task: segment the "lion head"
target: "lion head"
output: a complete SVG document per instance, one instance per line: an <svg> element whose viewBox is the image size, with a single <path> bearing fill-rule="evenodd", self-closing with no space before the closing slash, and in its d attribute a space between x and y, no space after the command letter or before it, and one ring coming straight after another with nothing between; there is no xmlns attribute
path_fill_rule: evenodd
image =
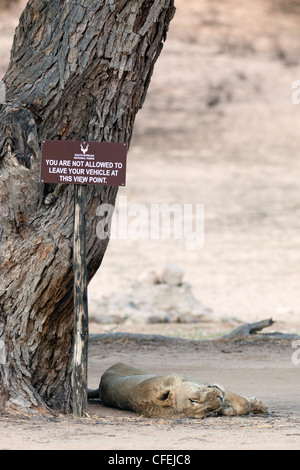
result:
<svg viewBox="0 0 300 470"><path fill-rule="evenodd" d="M136 388L134 395L134 400L136 407L136 411L150 417L163 417L167 418L179 416L190 418L202 418L206 416L210 413L218 411L222 406L225 395L224 389L217 385L202 385L174 374L166 376L160 376L152 377L139 384Z"/></svg>

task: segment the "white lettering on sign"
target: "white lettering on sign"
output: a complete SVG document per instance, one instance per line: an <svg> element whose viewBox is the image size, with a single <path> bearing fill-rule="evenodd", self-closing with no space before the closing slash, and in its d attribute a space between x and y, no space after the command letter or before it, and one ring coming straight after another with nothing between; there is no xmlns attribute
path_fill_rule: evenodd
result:
<svg viewBox="0 0 300 470"><path fill-rule="evenodd" d="M49 174L59 174L60 182L64 183L83 183L81 184L90 183L100 183L107 184L107 176L117 176L120 170L123 166L123 162L100 162L77 160L68 160L46 159L46 165L47 165Z"/></svg>

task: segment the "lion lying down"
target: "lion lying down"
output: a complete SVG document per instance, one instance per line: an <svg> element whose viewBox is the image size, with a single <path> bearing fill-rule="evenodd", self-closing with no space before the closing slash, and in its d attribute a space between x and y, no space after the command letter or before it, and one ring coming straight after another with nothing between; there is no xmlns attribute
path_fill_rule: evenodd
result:
<svg viewBox="0 0 300 470"><path fill-rule="evenodd" d="M88 398L100 398L106 406L114 407L134 411L148 417L175 418L180 416L191 418L203 418L209 415L242 415L250 413L266 413L267 409L263 402L255 398L246 398L228 391L219 385L202 383L196 379L172 373L164 375L154 375L147 372L122 363L117 363L104 372L101 378L99 389L88 392Z"/></svg>

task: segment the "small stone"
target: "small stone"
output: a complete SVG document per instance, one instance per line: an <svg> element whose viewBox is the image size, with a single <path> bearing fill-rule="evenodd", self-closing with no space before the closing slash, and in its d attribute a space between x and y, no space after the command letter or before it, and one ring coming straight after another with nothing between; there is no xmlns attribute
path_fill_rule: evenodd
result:
<svg viewBox="0 0 300 470"><path fill-rule="evenodd" d="M173 286L177 286L182 284L184 273L183 269L177 266L171 264L167 264L162 274L161 279L162 282Z"/></svg>
<svg viewBox="0 0 300 470"><path fill-rule="evenodd" d="M152 315L147 318L147 323L150 324L166 323L170 323L170 318L167 316Z"/></svg>
<svg viewBox="0 0 300 470"><path fill-rule="evenodd" d="M155 284L159 283L159 279L157 274L156 272L152 270L148 270L148 271L143 272L139 278L139 281L143 283L154 284Z"/></svg>

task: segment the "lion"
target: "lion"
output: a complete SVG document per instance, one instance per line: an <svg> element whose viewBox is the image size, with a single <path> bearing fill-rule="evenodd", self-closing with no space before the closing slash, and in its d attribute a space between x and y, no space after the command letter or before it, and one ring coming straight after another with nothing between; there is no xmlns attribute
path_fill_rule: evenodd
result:
<svg viewBox="0 0 300 470"><path fill-rule="evenodd" d="M229 416L245 415L252 413L267 413L267 409L264 403L255 397L247 398L226 390L222 386L215 384L208 384L201 382L197 379L184 376L174 373L156 375L123 363L117 363L105 371L101 378L99 388L95 390L88 390L88 398L99 398L106 406L133 411L150 418L165 418L165 419L182 417L189 418L204 418L208 416L224 415Z"/></svg>

